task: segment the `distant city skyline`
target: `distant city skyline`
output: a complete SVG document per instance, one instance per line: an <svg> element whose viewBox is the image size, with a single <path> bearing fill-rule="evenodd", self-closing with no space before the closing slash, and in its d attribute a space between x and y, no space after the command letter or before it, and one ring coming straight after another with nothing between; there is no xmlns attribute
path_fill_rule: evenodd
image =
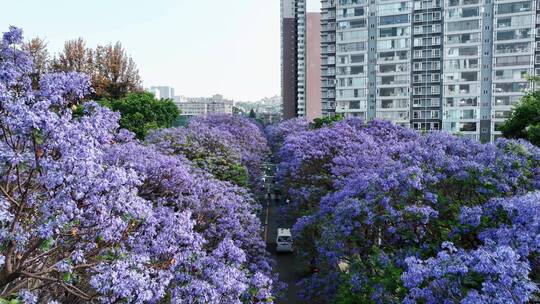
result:
<svg viewBox="0 0 540 304"><path fill-rule="evenodd" d="M193 96L211 96L218 93L232 99L246 101L280 94L280 3L276 0L238 0L222 1L200 0L157 0L149 2L142 0L93 1L91 5L83 5L79 2L64 0L51 0L47 1L28 0L3 2L0 14L0 32L6 32L10 24L21 27L27 40L36 36L45 39L52 54L62 50L65 41L83 36L89 47L120 41L129 55L133 57L139 69L145 87L156 85L167 85L175 88L178 95ZM308 10L319 10L319 0L308 0Z"/></svg>
<svg viewBox="0 0 540 304"><path fill-rule="evenodd" d="M281 98L280 94L278 93L268 96L263 96L259 98L250 100L239 100L225 96L218 92L208 95L186 95L176 91L175 87L167 85L159 84L152 84L149 86L143 87L145 91L152 93L159 99L163 98L168 99L172 99L176 102L180 102L183 100L189 100L191 101L201 99L216 98L216 97L229 100L236 102L243 103L255 103L260 102L264 100L270 99Z"/></svg>

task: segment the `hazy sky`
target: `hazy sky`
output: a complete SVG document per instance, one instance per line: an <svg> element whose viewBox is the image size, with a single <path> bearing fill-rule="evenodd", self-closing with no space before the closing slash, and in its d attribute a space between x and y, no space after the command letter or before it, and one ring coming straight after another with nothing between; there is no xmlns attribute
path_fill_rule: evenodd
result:
<svg viewBox="0 0 540 304"><path fill-rule="evenodd" d="M175 87L177 94L189 96L207 96L217 93L239 100L253 100L278 94L280 90L280 49L279 32L280 0L93 0L89 1L75 0L21 0L17 1L2 1L0 12L0 32L5 32L10 24L24 28L26 38L38 36L47 40L50 52L58 52L66 40L84 36L89 46L120 41L137 64L145 86L156 85L169 85ZM308 10L318 10L320 0L308 0Z"/></svg>

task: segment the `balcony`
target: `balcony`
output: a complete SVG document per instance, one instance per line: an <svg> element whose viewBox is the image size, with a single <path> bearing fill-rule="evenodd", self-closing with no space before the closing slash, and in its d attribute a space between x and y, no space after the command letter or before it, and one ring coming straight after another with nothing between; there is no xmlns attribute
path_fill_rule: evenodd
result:
<svg viewBox="0 0 540 304"><path fill-rule="evenodd" d="M324 24L322 27L322 31L335 31L336 29L336 25L334 24Z"/></svg>
<svg viewBox="0 0 540 304"><path fill-rule="evenodd" d="M323 13L321 19L324 20L331 20L336 19L336 15L335 12L332 12L328 13Z"/></svg>
<svg viewBox="0 0 540 304"><path fill-rule="evenodd" d="M381 86L394 85L399 85L408 84L411 82L407 79L403 79L405 80L393 80L389 81L379 80L378 79L377 84Z"/></svg>
<svg viewBox="0 0 540 304"><path fill-rule="evenodd" d="M511 113L511 111L496 111L492 114L492 118L495 119L508 119L510 117Z"/></svg>
<svg viewBox="0 0 540 304"><path fill-rule="evenodd" d="M336 64L335 59L336 58L333 57L329 58L323 58L322 63L322 65L334 65Z"/></svg>
<svg viewBox="0 0 540 304"><path fill-rule="evenodd" d="M384 62L401 61L407 61L409 60L409 56L408 55L406 56L390 56L380 57L378 58L378 62Z"/></svg>
<svg viewBox="0 0 540 304"><path fill-rule="evenodd" d="M479 87L475 86L467 85L451 85L447 88L445 88L445 93L447 96L451 96L460 97L465 95L470 96L468 95L476 96L480 94L480 90Z"/></svg>
<svg viewBox="0 0 540 304"><path fill-rule="evenodd" d="M331 8L335 8L336 4L336 1L332 0L324 0L326 1L322 1L322 8L325 9Z"/></svg>
<svg viewBox="0 0 540 304"><path fill-rule="evenodd" d="M323 68L321 75L324 77L335 76L336 74L334 70L324 70Z"/></svg>
<svg viewBox="0 0 540 304"><path fill-rule="evenodd" d="M322 37L321 41L323 42L321 43L332 43L336 42L336 37L333 35L328 35L323 37Z"/></svg>
<svg viewBox="0 0 540 304"><path fill-rule="evenodd" d="M333 87L331 88L335 87L335 81L333 80L323 80L321 83L322 87L328 88L329 87Z"/></svg>
<svg viewBox="0 0 540 304"><path fill-rule="evenodd" d="M476 132L477 130L477 123L473 122L469 122L471 123L462 123L459 129L460 132Z"/></svg>
<svg viewBox="0 0 540 304"><path fill-rule="evenodd" d="M415 10L434 9L441 8L441 1L439 0L433 0L431 1L415 1L414 4L414 8Z"/></svg>
<svg viewBox="0 0 540 304"><path fill-rule="evenodd" d="M339 0L339 6L342 7L350 6L354 6L366 4L369 2L366 0Z"/></svg>
<svg viewBox="0 0 540 304"><path fill-rule="evenodd" d="M461 5L476 5L484 3L480 0L451 0L448 2L446 2L448 7L453 7Z"/></svg>
<svg viewBox="0 0 540 304"><path fill-rule="evenodd" d="M508 58L508 59L504 61L499 61L495 63L495 66L498 67L517 66L529 66L531 65L531 61L530 59L526 60L516 60L515 57L505 57Z"/></svg>
<svg viewBox="0 0 540 304"><path fill-rule="evenodd" d="M336 51L335 48L325 47L327 48L322 48L322 54L335 54Z"/></svg>

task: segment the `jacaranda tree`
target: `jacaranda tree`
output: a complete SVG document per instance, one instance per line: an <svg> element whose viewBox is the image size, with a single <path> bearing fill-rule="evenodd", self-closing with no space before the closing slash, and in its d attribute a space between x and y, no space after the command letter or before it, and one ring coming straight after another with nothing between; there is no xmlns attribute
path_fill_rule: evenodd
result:
<svg viewBox="0 0 540 304"><path fill-rule="evenodd" d="M260 188L261 166L267 157L269 152L267 141L264 133L260 126L249 119L241 116L236 116L215 114L204 117L198 117L193 119L190 123L189 128L195 130L198 128L207 128L219 135L227 132L230 142L230 146L237 151L241 151L241 162L247 169L249 174L251 186L256 190Z"/></svg>
<svg viewBox="0 0 540 304"><path fill-rule="evenodd" d="M267 126L265 131L274 152L277 154L283 143L288 135L308 130L309 128L309 123L307 119L303 118L293 118L280 123L274 124Z"/></svg>
<svg viewBox="0 0 540 304"><path fill-rule="evenodd" d="M149 146L142 146L129 131L118 130L119 115L92 102L79 102L91 91L89 76L73 73L43 74L36 89L31 86L32 64L27 53L21 51L22 31L13 27L3 35L0 45L0 299L29 303L72 303L91 302L114 303L249 303L272 302L271 292L274 284L270 277L271 268L260 232L260 222L254 214L255 205L246 190L218 180L197 168L183 156L166 155ZM84 115L72 115L81 108Z"/></svg>
<svg viewBox="0 0 540 304"><path fill-rule="evenodd" d="M242 147L235 147L235 140L229 132L210 128L204 124L191 123L188 127L163 129L150 133L147 137L146 142L152 145L161 152L168 155L181 155L192 161L194 165L210 173L219 180L231 182L242 187L249 187L249 177L247 169L242 163Z"/></svg>
<svg viewBox="0 0 540 304"><path fill-rule="evenodd" d="M280 151L280 177L290 190L292 212L299 217L294 227L295 240L306 260L315 259L320 272L300 281L301 296L312 303L527 303L538 290L540 267L540 204L538 190L540 186L540 150L527 142L502 140L484 145L471 140L442 133L421 134L383 121L364 123L357 119L349 119L318 129L292 133L287 136Z"/></svg>

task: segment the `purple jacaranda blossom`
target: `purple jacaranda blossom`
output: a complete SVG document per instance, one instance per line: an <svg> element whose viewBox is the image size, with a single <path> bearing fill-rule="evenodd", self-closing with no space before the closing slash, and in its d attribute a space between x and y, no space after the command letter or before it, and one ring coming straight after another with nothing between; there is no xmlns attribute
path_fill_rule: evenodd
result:
<svg viewBox="0 0 540 304"><path fill-rule="evenodd" d="M215 114L204 117L197 117L191 120L188 128L195 130L208 128L214 132L225 133L231 134L228 137L230 142L230 146L237 151L241 151L241 162L247 169L249 173L251 184L257 189L261 189L260 178L262 173L261 166L267 157L269 152L268 144L264 133L261 127L245 117L219 114Z"/></svg>
<svg viewBox="0 0 540 304"><path fill-rule="evenodd" d="M27 289L23 289L19 291L18 295L22 302L26 304L36 304L38 301L38 296L33 293Z"/></svg>
<svg viewBox="0 0 540 304"><path fill-rule="evenodd" d="M298 133L309 129L309 123L307 119L302 117L287 120L283 122L276 124L269 125L265 130L272 148L277 152L281 147L283 143L289 135Z"/></svg>
<svg viewBox="0 0 540 304"><path fill-rule="evenodd" d="M302 295L308 299L331 302L339 298L345 287L339 285L353 275L370 278L360 293L372 290L373 294L357 295L376 302L385 294L383 303L398 303L419 291L414 288L398 288L403 282L398 274L384 282L374 280L373 274L382 271L380 265L372 262L373 253L383 250L388 256L388 265L396 265L395 273L408 271L407 258L415 258L421 261L436 257L445 242L454 241L456 251L479 254L492 251L503 254L507 248L517 254L515 265L523 266L520 279L524 299L532 297L530 286L535 286L531 274L538 270L539 263L535 260L537 221L532 219L540 208L534 203L535 199L524 195L540 188L540 150L527 142L501 139L492 144L483 144L469 139L440 132L423 134L385 121L376 120L366 123L358 119L351 118L320 129L292 132L285 137L279 151L279 177L291 200L290 208L284 210L284 216L296 221L293 231L296 243L304 249L301 253L308 261L315 256L320 262L320 273L302 281ZM469 301L475 296L494 298L479 286L463 297ZM360 260L362 267L350 268L346 271L338 270L338 265L350 260ZM443 280L435 282L439 288L460 289L450 282ZM326 284L328 292L322 293L320 287ZM490 274L486 272L480 275L487 278ZM524 210L532 210L527 216Z"/></svg>
<svg viewBox="0 0 540 304"><path fill-rule="evenodd" d="M462 224L469 225L475 227L476 227L481 224L480 223L483 210L480 206L468 207L466 207L466 206L462 208L460 216L460 221Z"/></svg>
<svg viewBox="0 0 540 304"><path fill-rule="evenodd" d="M196 166L210 173L219 180L232 182L237 185L247 187L249 178L246 166L242 162L243 147L237 145L236 141L231 133L217 128L212 128L205 124L199 123L198 124L192 123L188 127L164 129L154 131L148 134L145 141L161 152L168 155L176 155L183 156L189 160Z"/></svg>
<svg viewBox="0 0 540 304"><path fill-rule="evenodd" d="M461 249L451 252L444 250L439 252L437 256L424 261L413 258L407 258L408 269L403 275L404 284L410 291L403 303L416 303L420 302L431 303L477 303L527 303L534 292L538 291L538 286L529 279L530 267L512 248L505 246L483 246L475 250L467 251Z"/></svg>
<svg viewBox="0 0 540 304"><path fill-rule="evenodd" d="M39 83L32 85L32 63L29 55L21 50L22 36L20 29L12 28L3 37L0 46L0 188L0 258L3 277L0 295L2 299L17 299L25 303L76 303L80 302L125 303L242 303L271 302L274 288L272 264L261 236L261 225L256 213L258 209L247 189L219 180L181 155L172 155L155 147L138 142L129 132L119 129L120 115L84 98L92 91L89 76L76 73L41 74ZM262 160L267 149L263 136L257 148L249 149L235 142L224 142L244 160L245 153L251 159ZM235 120L222 119L220 123L208 129L217 131L229 128L232 135L240 124L226 127ZM249 139L248 126L244 125L244 145Z"/></svg>

